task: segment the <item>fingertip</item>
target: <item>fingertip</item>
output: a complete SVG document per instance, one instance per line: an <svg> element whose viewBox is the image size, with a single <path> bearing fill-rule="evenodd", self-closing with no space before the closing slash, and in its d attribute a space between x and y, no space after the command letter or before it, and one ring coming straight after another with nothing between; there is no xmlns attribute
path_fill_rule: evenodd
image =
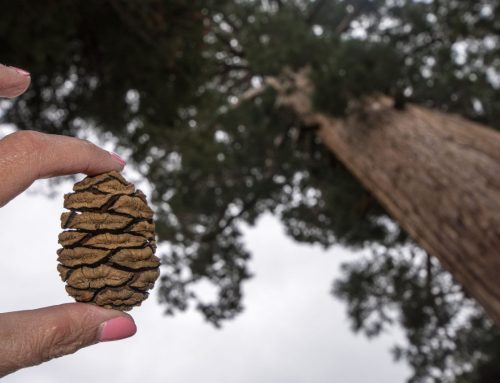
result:
<svg viewBox="0 0 500 383"><path fill-rule="evenodd" d="M8 66L0 65L0 97L11 98L17 97L26 91L30 84L31 80L30 73L22 69Z"/></svg>
<svg viewBox="0 0 500 383"><path fill-rule="evenodd" d="M119 163L121 167L122 170L126 163L124 159L117 154L117 153L110 151L109 153L113 159L115 161Z"/></svg>
<svg viewBox="0 0 500 383"><path fill-rule="evenodd" d="M31 76L29 72L25 70L15 67L11 66L10 68L14 70L17 74L27 77L29 77Z"/></svg>
<svg viewBox="0 0 500 383"><path fill-rule="evenodd" d="M137 329L135 322L131 315L125 312L118 310L106 308L92 304L84 303L70 303L60 306L66 306L66 309L73 311L73 316L80 318L85 318L84 323L90 328L95 328L97 324L97 332L94 339L99 342L117 340L127 338L134 335L136 333Z"/></svg>
<svg viewBox="0 0 500 383"><path fill-rule="evenodd" d="M137 332L137 328L135 323L132 317L128 316L119 316L109 320L101 324L99 329L98 340L101 342L111 341L124 339L133 336Z"/></svg>
<svg viewBox="0 0 500 383"><path fill-rule="evenodd" d="M66 167L73 170L70 173L80 172L90 176L93 176L114 170L120 172L124 169L125 161L120 156L113 152L101 148L94 144L91 144L91 151L83 156L80 155L73 159L76 163L76 167ZM83 164L86 158L87 163L86 163L84 168L78 170L78 164Z"/></svg>

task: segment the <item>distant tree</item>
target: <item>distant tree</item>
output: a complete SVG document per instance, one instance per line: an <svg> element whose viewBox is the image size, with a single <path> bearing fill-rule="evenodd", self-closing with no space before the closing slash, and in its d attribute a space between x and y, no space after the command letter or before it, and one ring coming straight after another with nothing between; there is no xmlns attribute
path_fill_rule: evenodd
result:
<svg viewBox="0 0 500 383"><path fill-rule="evenodd" d="M165 256L160 298L169 313L185 309L191 301L216 326L242 311L241 283L251 276L246 264L250 256L242 243L239 223L253 224L262 213L269 211L281 219L291 238L328 247L336 242L356 249L374 245L392 250L408 243L407 230L426 250L436 250L441 260L476 291L486 306L497 287L471 282L469 269L446 256L448 248L439 244L459 244L442 223L450 219L445 201L437 199L435 207L447 217L429 222L420 220L440 214L414 214L407 220L403 210L394 212L392 197L405 201L420 201L417 186L404 178L421 169L408 158L399 183L379 182L384 175L370 168L388 151L363 146L343 153L333 146L331 124L340 122L346 143L354 143L348 137L376 138L376 128L388 120L395 127L399 117L412 131L415 113L423 113L433 121L458 127L468 154L478 153L472 123L443 114L430 114L412 104L453 112L496 129L500 127L498 36L499 1L484 0L473 3L464 0L402 1L378 0L273 0L209 1L155 0L135 1L116 0L60 1L0 0L0 57L6 62L29 68L33 78L32 88L20 99L6 104L2 121L17 124L17 128L76 135L89 128L117 138L121 147L129 150L131 160L152 184L159 240L170 245ZM415 366L415 382L433 377L433 368L452 367L450 381L478 368L496 355L492 345L478 351L466 346L459 351L475 365L460 371L457 361L444 365L438 355L442 348L424 348L428 333L445 330L455 319L441 321L430 315L417 317L425 324L401 323L410 333L419 328L419 337L410 336L408 348L398 352ZM493 326L478 308L462 325L471 331L462 339L472 339L474 329L482 328L481 340L496 334ZM483 256L498 238L497 224L485 227L464 221L463 232L484 233ZM204 279L216 286L219 296L215 302L203 302L192 287ZM433 146L437 159L447 161L441 173L456 171L446 153ZM381 94L392 97L396 103L374 112ZM338 293L349 300L349 307L362 303L365 296L345 293ZM307 90L295 81L306 66L309 70ZM488 161L495 161L496 140L487 140ZM401 294L386 297L395 308L405 303ZM469 216L477 201L473 198L451 206L467 206ZM462 176L448 183L445 195L463 180ZM405 271L394 261L393 272L405 278ZM387 209L403 225L389 224ZM420 295L419 286L409 282L410 294ZM396 143L406 142L403 129L398 131ZM389 278L390 272L381 267L378 278ZM477 251L476 242L465 249L468 255ZM425 362L418 361L428 350L433 352ZM359 329L365 325L352 314L353 321ZM431 159L418 156L421 164L432 164ZM488 177L482 191L497 181ZM396 186L405 193L383 191ZM425 134L416 146L425 149ZM491 133L480 133L482 143ZM357 265L347 275L354 278ZM491 210L480 217L491 218ZM443 240L434 240L438 232Z"/></svg>

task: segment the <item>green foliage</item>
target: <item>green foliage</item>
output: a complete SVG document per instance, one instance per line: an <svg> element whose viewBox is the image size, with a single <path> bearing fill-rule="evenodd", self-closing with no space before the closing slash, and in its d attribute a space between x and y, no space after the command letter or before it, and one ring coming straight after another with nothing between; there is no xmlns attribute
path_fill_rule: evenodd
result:
<svg viewBox="0 0 500 383"><path fill-rule="evenodd" d="M500 332L492 321L486 318L484 313L477 303L465 294L461 287L453 281L450 275L441 268L433 258L416 248L397 248L389 249L378 247L372 249L371 255L359 261L343 265L344 277L335 283L333 291L336 296L346 301L353 328L356 332L361 331L371 338L399 323L404 331L407 339L407 345L394 347L393 353L396 360L405 359L413 367L413 374L408 382L413 383L431 382L439 383L482 382L497 382L500 378L500 370L498 363L500 356Z"/></svg>
<svg viewBox="0 0 500 383"><path fill-rule="evenodd" d="M185 310L192 303L216 326L243 310L241 284L252 275L246 266L250 255L243 246L239 223L252 223L266 211L280 217L289 235L297 240L327 247L337 242L356 249L375 244L391 249L407 242L405 233L389 224L385 211L352 175L317 141L313 126L304 126L291 111L277 106L271 89L249 99L245 99L266 77L310 65L316 90L313 100L316 108L338 116L347 113L350 100L378 93L458 113L499 128L500 110L498 79L498 1L433 0L429 1L403 0L263 0L215 1L151 0L137 1L115 0L62 1L0 0L0 56L4 62L31 70L33 83L26 95L8 104L1 121L14 123L20 128L80 136L88 129L112 135L153 188L159 240L166 245L160 295L168 313ZM493 366L498 350L485 340L494 330L478 311L453 334L454 340L465 339L459 355L450 348L428 346L426 342L449 325L460 312L458 303L440 305L435 313L419 277L422 265L386 256L371 262L371 270L355 265L345 271L351 280L344 280L342 295L348 299L353 324L374 335L391 323L400 322L408 332L409 345L398 354L412 363L419 379L425 379L438 366L452 367L455 379L481 380ZM201 301L193 288L203 279L216 287L218 296L214 302ZM473 354L473 369L458 370L457 365ZM383 286L384 277L394 291L381 290L375 300L370 294ZM484 352L478 356L470 351L476 341ZM388 322L391 312L401 313ZM455 363L442 362L451 355Z"/></svg>
<svg viewBox="0 0 500 383"><path fill-rule="evenodd" d="M254 22L250 23L248 29L244 32L241 42L247 53L248 64L255 73L266 75L279 75L285 66L297 70L314 61L321 61L324 57L324 49L327 48L323 40L317 38L312 34L310 25L304 22L304 15L291 7L287 7L275 14L269 14L268 12L252 15ZM283 45L288 41L286 50Z"/></svg>
<svg viewBox="0 0 500 383"><path fill-rule="evenodd" d="M333 52L315 68L313 79L316 91L314 101L317 108L335 115L345 115L348 109L348 102L370 94L377 93L395 95L398 80L401 79L402 63L397 51L387 43L375 43L358 40L346 40L333 45L329 48Z"/></svg>

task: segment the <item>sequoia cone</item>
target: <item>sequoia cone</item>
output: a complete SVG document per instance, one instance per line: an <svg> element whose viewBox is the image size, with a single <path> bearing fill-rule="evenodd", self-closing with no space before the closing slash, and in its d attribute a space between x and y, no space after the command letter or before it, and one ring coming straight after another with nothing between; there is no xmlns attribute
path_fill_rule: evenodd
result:
<svg viewBox="0 0 500 383"><path fill-rule="evenodd" d="M156 247L153 212L147 204L145 195L115 171L87 178L73 185L74 192L64 195L64 207L71 211L61 215L61 225L64 230L59 236L59 242L63 247L57 251L59 263L58 270L62 279L66 284L66 292L80 302L86 302L113 309L128 310L144 301L159 275L159 260L154 254Z"/></svg>

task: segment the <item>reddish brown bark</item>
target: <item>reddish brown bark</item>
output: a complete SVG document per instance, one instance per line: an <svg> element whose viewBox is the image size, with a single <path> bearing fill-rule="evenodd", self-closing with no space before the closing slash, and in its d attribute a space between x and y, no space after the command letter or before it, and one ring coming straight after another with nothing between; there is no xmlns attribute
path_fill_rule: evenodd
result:
<svg viewBox="0 0 500 383"><path fill-rule="evenodd" d="M324 143L376 197L387 210L423 249L440 260L443 265L469 293L481 303L492 318L500 326L500 133L457 116L439 112L409 104L404 111L395 110L390 100L382 98L373 100L345 119L335 119L323 114L311 112L310 101L311 87L300 73L295 80L295 92L282 93L280 101L294 108L305 122L319 126L318 134Z"/></svg>

